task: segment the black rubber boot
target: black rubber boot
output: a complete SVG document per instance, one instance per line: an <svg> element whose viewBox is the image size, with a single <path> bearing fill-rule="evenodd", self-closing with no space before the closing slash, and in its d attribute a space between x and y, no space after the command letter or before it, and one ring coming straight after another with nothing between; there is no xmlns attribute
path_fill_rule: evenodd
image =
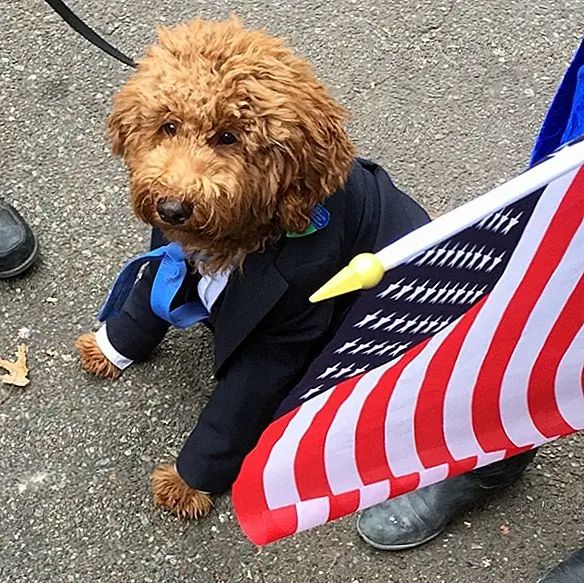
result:
<svg viewBox="0 0 584 583"><path fill-rule="evenodd" d="M490 496L496 491L517 481L535 455L535 451L531 451L474 471L446 480L387 501L364 511L358 519L357 530L360 536L371 546L380 550L396 551L414 548L428 542L438 536L450 521L462 512Z"/></svg>
<svg viewBox="0 0 584 583"><path fill-rule="evenodd" d="M39 246L37 238L29 226L18 212L12 206L0 201L0 279L6 279L20 275L33 265L38 255Z"/></svg>
<svg viewBox="0 0 584 583"><path fill-rule="evenodd" d="M584 583L584 547L571 555L543 578L539 583Z"/></svg>

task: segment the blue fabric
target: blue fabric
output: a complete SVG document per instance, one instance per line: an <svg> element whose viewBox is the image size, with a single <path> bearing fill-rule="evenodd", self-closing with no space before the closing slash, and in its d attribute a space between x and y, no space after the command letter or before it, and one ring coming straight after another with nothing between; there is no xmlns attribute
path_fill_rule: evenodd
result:
<svg viewBox="0 0 584 583"><path fill-rule="evenodd" d="M186 328L207 319L209 315L208 311L200 301L187 302L174 309L170 307L187 274L187 257L179 243L171 243L139 256L127 263L118 276L107 299L98 316L99 320L103 322L119 313L133 287L140 268L146 263L154 259L162 259L154 279L150 301L153 312L158 316L178 328Z"/></svg>
<svg viewBox="0 0 584 583"><path fill-rule="evenodd" d="M533 149L531 160L531 165L535 164L543 158L551 154L564 144L584 134L584 37L579 48L573 58L556 93L545 118Z"/></svg>
<svg viewBox="0 0 584 583"><path fill-rule="evenodd" d="M209 318L209 313L205 306L199 301L194 301L183 304L172 310L171 306L187 274L187 256L181 246L177 243L158 246L162 240L161 232L154 230L152 237L152 246L156 248L132 260L126 264L118 276L106 301L98 314L99 321L106 321L120 312L133 287L141 267L153 259L162 259L153 282L150 303L152 310L157 316L178 328L186 328ZM324 206L317 204L313 210L311 226L317 231L327 226L330 220L330 214Z"/></svg>

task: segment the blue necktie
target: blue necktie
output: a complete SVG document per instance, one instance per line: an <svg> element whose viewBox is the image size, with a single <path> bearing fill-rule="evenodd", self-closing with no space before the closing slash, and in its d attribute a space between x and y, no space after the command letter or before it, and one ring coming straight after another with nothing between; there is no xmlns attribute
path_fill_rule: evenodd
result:
<svg viewBox="0 0 584 583"><path fill-rule="evenodd" d="M159 268L155 276L151 292L150 305L155 314L177 328L186 328L209 318L209 312L200 301L187 302L171 311L171 305L187 274L187 262L188 257L179 243L171 243L139 256L126 264L118 276L107 299L98 315L99 321L103 322L119 313L132 289L140 269L143 265L153 259L161 259ZM330 213L323 205L317 204L313 210L311 223L309 227L304 233L296 234L289 234L289 236L301 236L308 235L327 226L330 220Z"/></svg>
<svg viewBox="0 0 584 583"><path fill-rule="evenodd" d="M187 261L188 257L178 243L172 243L144 254L132 260L126 264L116 279L109 295L98 315L98 319L103 322L119 313L132 289L139 271L142 266L153 259L161 259L160 265L155 276L151 292L150 304L153 311L156 315L178 328L186 328L208 318L209 314L201 302L194 301L186 303L172 310L171 305L187 274Z"/></svg>

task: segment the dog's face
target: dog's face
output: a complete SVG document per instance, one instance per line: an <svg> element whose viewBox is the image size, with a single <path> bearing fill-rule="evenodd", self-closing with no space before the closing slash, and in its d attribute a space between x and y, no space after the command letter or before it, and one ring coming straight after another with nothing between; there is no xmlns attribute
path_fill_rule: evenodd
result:
<svg viewBox="0 0 584 583"><path fill-rule="evenodd" d="M168 239L180 241L188 251L202 251L218 267L223 267L288 231L300 232L307 228L313 206L343 185L355 154L344 129L345 110L336 103L316 78L307 62L293 54L283 43L260 32L248 32L235 20L211 23L198 20L190 24L160 31L158 44L149 50L135 74L116 96L108 124L114 152L124 157L130 172L133 207L138 217L150 224L161 228Z"/></svg>

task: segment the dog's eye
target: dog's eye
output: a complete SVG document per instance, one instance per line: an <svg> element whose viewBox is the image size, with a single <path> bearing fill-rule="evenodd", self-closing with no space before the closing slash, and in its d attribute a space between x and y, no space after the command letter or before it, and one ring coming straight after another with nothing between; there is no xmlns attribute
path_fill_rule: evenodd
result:
<svg viewBox="0 0 584 583"><path fill-rule="evenodd" d="M166 135L171 136L175 136L178 130L177 125L173 122L166 122L161 128L161 129Z"/></svg>
<svg viewBox="0 0 584 583"><path fill-rule="evenodd" d="M217 138L219 143L223 145L232 145L232 144L236 143L237 139L235 135L233 133L229 132L225 132L218 134Z"/></svg>

